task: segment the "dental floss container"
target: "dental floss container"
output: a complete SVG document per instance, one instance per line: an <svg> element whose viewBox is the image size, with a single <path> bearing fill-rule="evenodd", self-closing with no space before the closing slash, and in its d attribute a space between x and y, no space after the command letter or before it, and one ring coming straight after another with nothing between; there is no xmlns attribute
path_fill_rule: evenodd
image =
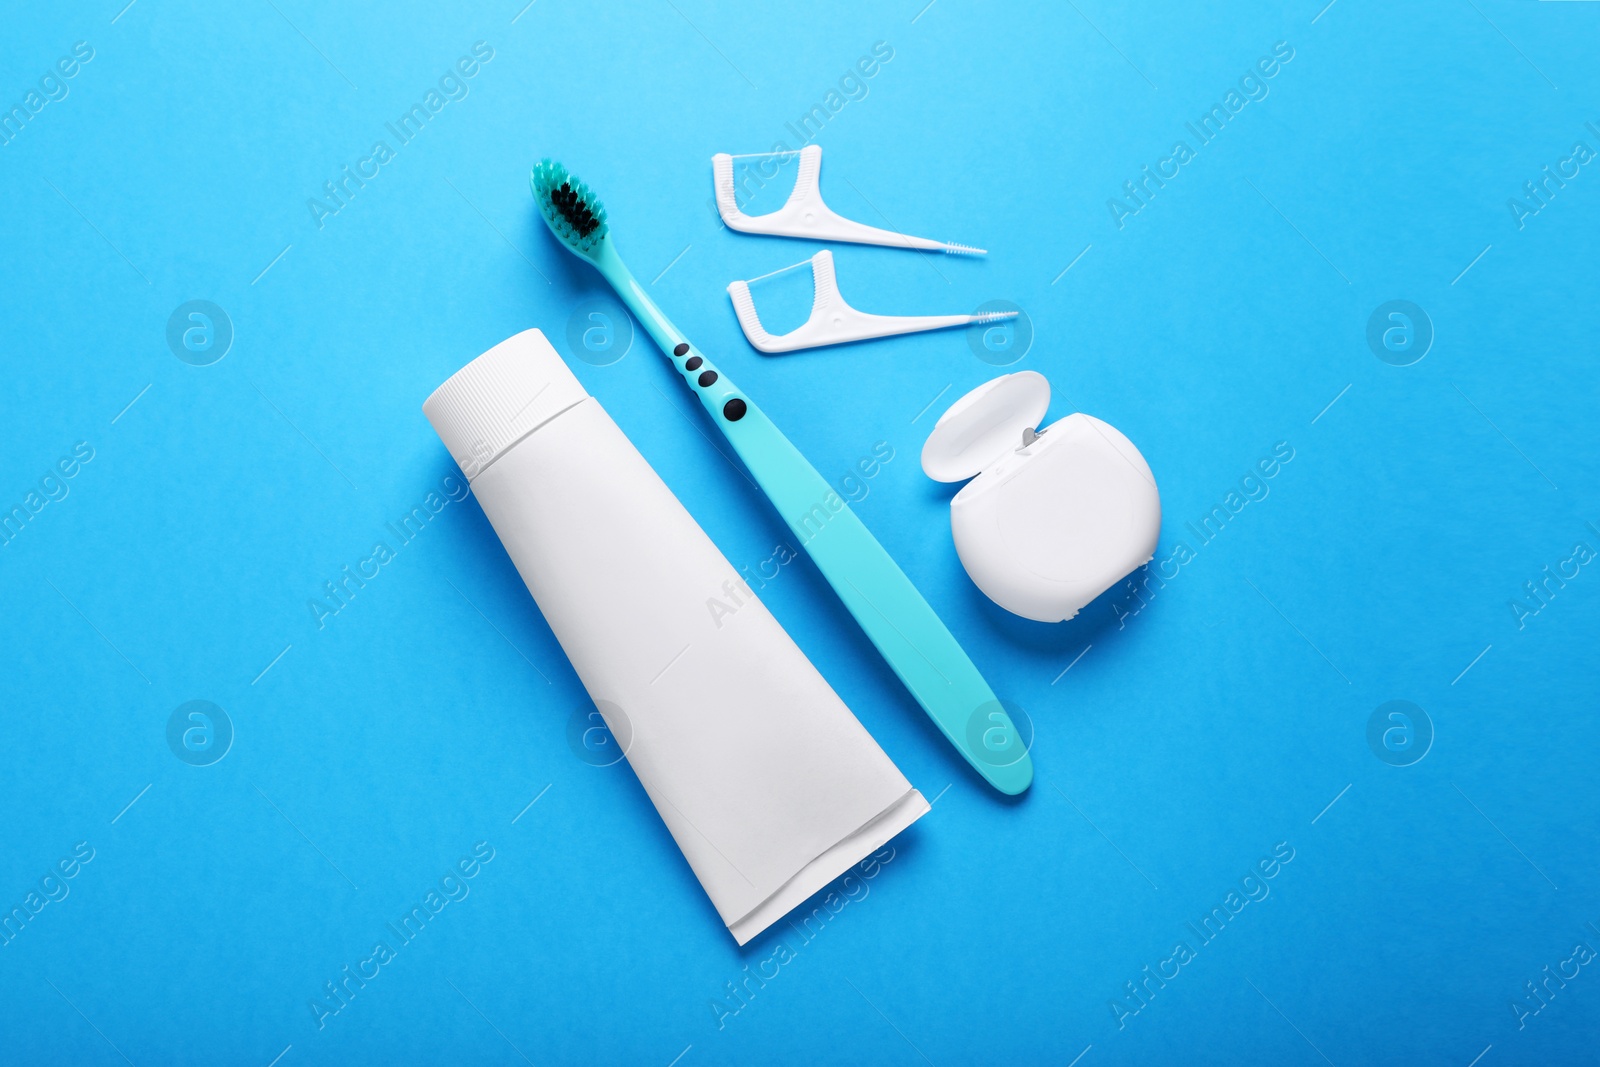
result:
<svg viewBox="0 0 1600 1067"><path fill-rule="evenodd" d="M730 932L743 945L928 811L929 805L876 743L670 490L538 330L527 330L497 345L455 374L426 400L424 412L457 464L607 726Z"/></svg>
<svg viewBox="0 0 1600 1067"><path fill-rule="evenodd" d="M927 476L944 483L972 479L951 500L952 532L957 553L969 576L984 594L1011 613L1042 622L1066 621L1125 575L1153 558L1160 530L1160 501L1150 468L1136 447L1114 427L1087 414L1075 413L1037 430L1050 404L1050 383L1038 372L1024 371L998 377L961 397L939 419L924 446L920 460Z"/></svg>

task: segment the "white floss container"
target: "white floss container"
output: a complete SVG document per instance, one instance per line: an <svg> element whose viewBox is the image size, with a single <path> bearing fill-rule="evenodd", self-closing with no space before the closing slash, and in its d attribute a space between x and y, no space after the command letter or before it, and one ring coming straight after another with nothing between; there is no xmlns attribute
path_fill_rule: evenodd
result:
<svg viewBox="0 0 1600 1067"><path fill-rule="evenodd" d="M1068 620L1118 580L1154 556L1160 529L1160 501L1151 470L1137 448L1114 426L1078 412L1036 431L1051 401L1048 381L1036 371L1021 371L992 380L961 397L939 419L923 448L921 462L926 475L947 483L972 478L951 500L952 531L957 552L970 578L993 602L1018 615L1045 623Z"/></svg>
<svg viewBox="0 0 1600 1067"><path fill-rule="evenodd" d="M870 736L597 401L591 398L539 330L527 330L492 348L451 377L424 403L424 412L456 462L590 696L730 932L742 945L928 811L930 807ZM732 615L725 610L730 589L739 600ZM722 613L707 610L712 597L724 601Z"/></svg>

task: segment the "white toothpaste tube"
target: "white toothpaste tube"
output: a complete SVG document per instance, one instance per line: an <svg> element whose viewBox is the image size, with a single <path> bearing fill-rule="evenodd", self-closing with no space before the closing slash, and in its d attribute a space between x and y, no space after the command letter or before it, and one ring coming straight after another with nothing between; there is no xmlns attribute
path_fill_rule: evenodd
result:
<svg viewBox="0 0 1600 1067"><path fill-rule="evenodd" d="M578 675L688 862L735 939L742 945L927 812L929 806L853 715L597 401L589 396L539 330L527 330L490 349L447 380L424 404L424 412L456 462ZM725 600L736 589L740 605L733 613L708 611L708 599Z"/></svg>

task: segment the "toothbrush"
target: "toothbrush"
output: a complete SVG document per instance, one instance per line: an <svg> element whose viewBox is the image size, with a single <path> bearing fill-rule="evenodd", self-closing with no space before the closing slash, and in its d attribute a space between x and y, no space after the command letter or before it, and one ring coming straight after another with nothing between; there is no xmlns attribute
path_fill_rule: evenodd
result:
<svg viewBox="0 0 1600 1067"><path fill-rule="evenodd" d="M942 732L979 774L1004 794L1017 795L1029 788L1033 775L1031 760L1009 716L961 647L904 573L835 491L750 398L721 373L653 303L621 259L610 236L605 209L588 187L559 164L546 158L529 175L534 198L549 229L567 249L599 270L684 378L764 492L888 664Z"/></svg>

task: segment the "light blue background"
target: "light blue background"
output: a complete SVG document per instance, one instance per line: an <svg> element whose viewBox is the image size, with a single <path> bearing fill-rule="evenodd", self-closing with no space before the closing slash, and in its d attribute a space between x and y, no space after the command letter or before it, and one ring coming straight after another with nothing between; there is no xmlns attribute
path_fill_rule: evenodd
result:
<svg viewBox="0 0 1600 1067"><path fill-rule="evenodd" d="M5 354L0 500L9 510L80 440L95 456L0 553L7 770L0 777L0 902L10 908L81 840L96 856L0 953L0 1059L87 1064L532 1063L1470 1063L1574 1062L1600 1026L1600 970L1587 966L1521 1027L1510 1003L1583 940L1600 949L1594 674L1600 573L1587 566L1521 627L1508 603L1581 542L1600 550L1595 368L1600 163L1590 163L1519 229L1506 200L1600 127L1600 4L1454 0L1425 4L987 5L951 0L754 7L691 1L340 5L105 0L4 15L0 100L9 109L80 39L95 56L0 154L0 344ZM549 239L529 201L527 170L542 153L559 157L601 191L621 250L658 301L832 478L885 440L896 452L857 507L1001 693L1032 716L1037 784L1007 804L969 772L884 667L807 561L787 565L763 598L910 779L936 804L866 887L807 945L783 925L737 950L626 766L590 767L565 741L583 691L474 502L452 503L320 631L306 604L455 469L419 410L432 388L483 349L531 325L557 340L602 283ZM817 246L727 232L709 209L711 154L766 150L880 40L895 54L823 128L825 195L843 215L991 250L981 261L836 247L842 292L865 311L944 313L1004 298L1025 308L1037 336L1022 362L1053 382L1052 419L1082 409L1119 426L1149 458L1166 505L1160 557L1187 541L1196 556L1142 608L1115 589L1066 625L1029 624L990 605L965 578L949 540L946 488L923 477L916 456L940 409L996 373L957 331L765 358L739 335L724 285L803 259ZM787 535L643 335L620 363L574 368L734 563L756 565ZM480 840L496 850L469 888L320 1030L308 1004ZM495 57L320 230L306 205L479 40ZM1282 40L1295 58L1121 230L1106 205ZM1121 1028L1111 1004L1281 841L1295 851L1269 887ZM220 363L191 367L167 350L168 315L193 298L224 307L237 335ZM1395 368L1367 348L1367 316L1393 298L1424 307L1437 336L1422 362ZM195 698L224 707L237 736L220 763L189 767L166 744L168 716ZM1367 747L1368 716L1396 698L1424 708L1437 737L1421 763L1393 768ZM1209 545L1188 532L1280 441L1295 455ZM795 957L721 1028L713 1002L783 941ZM781 281L756 297L780 331L800 313Z"/></svg>

